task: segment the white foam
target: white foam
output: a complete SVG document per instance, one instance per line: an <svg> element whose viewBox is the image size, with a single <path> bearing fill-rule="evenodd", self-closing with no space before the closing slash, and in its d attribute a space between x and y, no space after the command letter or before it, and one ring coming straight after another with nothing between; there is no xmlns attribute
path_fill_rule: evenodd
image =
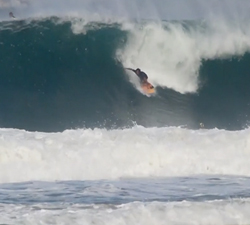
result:
<svg viewBox="0 0 250 225"><path fill-rule="evenodd" d="M123 29L130 32L128 42L125 47L117 51L117 56L121 61L125 67L140 68L146 72L149 76L149 80L155 85L171 88L181 93L192 92L196 92L199 86L199 71L203 59L216 59L242 55L246 52L250 51L250 27L249 23L241 22L233 24L226 20L217 19L219 20L208 21L199 25L194 23L188 22L184 25L176 22L168 23L159 23L151 22L143 24L124 24ZM188 26L188 32L183 26Z"/></svg>
<svg viewBox="0 0 250 225"><path fill-rule="evenodd" d="M232 132L220 130L198 130L196 131L179 128L152 128L134 127L133 129L117 130L112 130L108 131L103 129L69 130L62 133L50 133L28 132L20 130L8 129L0 129L0 182L17 182L33 180L44 180L48 181L59 180L83 180L106 179L114 179L123 177L180 176L203 174L215 174L248 176L250 173L249 161L250 153L250 130L236 131Z"/></svg>
<svg viewBox="0 0 250 225"><path fill-rule="evenodd" d="M250 206L249 199L242 200L240 199L235 199L233 200L199 202L178 202L162 203L158 202L146 203L136 202L117 206L105 205L69 205L65 204L53 205L42 204L38 205L22 205L0 204L0 212L1 222L5 224L13 223L16 224L38 224L52 224L87 224L106 225L119 224L123 225L130 224L143 224L147 225L158 224L167 224L171 225L178 224L221 224L249 224L250 218L249 210Z"/></svg>

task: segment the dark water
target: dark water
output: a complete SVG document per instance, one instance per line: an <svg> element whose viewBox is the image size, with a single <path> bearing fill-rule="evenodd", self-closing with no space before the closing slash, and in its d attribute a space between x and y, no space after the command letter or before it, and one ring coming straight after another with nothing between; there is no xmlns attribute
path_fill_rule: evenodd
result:
<svg viewBox="0 0 250 225"><path fill-rule="evenodd" d="M143 202L179 202L183 201L198 202L217 200L224 200L238 198L249 198L249 184L250 180L249 177L219 176L216 177L202 176L196 177L161 178L145 179L124 179L113 181L106 180L96 181L72 181L50 182L38 182L40 181L9 184L0 184L0 203L5 204L24 204L28 205L32 204L45 203L83 204L123 204L136 201Z"/></svg>
<svg viewBox="0 0 250 225"><path fill-rule="evenodd" d="M173 90L166 88L157 87L157 95L150 98L139 93L129 82L122 65L115 57L116 50L123 47L126 43L128 36L128 32L121 30L118 24L109 25L99 24L99 28L90 30L85 34L72 34L71 23L67 22L55 25L50 19L45 21L26 23L25 21L1 22L0 41L0 127L13 128L19 128L34 131L60 131L71 128L93 128L98 127L113 128L130 127L136 123L145 127L158 126L186 126L192 129L199 128L200 122L204 123L206 128L220 128L233 130L245 128L248 124L250 109L250 57L248 53L240 57L234 58L203 61L200 71L200 88L198 92L193 94L181 94Z"/></svg>

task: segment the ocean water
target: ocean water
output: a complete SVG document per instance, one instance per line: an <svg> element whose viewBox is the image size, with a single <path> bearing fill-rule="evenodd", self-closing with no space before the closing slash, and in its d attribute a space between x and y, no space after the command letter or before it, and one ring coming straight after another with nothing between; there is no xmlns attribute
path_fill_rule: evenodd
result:
<svg viewBox="0 0 250 225"><path fill-rule="evenodd" d="M250 19L248 15L249 3L217 1L184 1L145 1L142 9L140 1L77 1L0 0L0 224L8 225L105 224L114 225L151 224L250 224L250 90ZM146 95L140 90L138 78L126 67L140 68L149 75L149 81L157 88L154 95ZM15 16L14 20L7 15L11 10Z"/></svg>

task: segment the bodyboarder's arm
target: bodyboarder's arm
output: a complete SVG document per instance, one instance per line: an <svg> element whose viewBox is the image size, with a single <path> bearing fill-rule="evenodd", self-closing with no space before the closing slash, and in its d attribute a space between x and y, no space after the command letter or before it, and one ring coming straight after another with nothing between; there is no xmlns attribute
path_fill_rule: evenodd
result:
<svg viewBox="0 0 250 225"><path fill-rule="evenodd" d="M130 70L136 73L136 70L135 70L131 68L127 68L125 69Z"/></svg>

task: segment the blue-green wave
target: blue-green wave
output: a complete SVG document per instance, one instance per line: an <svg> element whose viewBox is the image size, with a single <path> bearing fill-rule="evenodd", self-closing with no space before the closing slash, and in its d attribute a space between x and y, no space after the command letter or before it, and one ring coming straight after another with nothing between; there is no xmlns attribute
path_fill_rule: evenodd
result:
<svg viewBox="0 0 250 225"><path fill-rule="evenodd" d="M93 24L88 26L96 25L96 29L90 29L84 33L74 34L71 28L71 22L54 23L52 18L28 23L24 21L2 22L0 34L0 127L16 128L34 131L60 131L67 129L104 127L108 129L134 126L135 123L146 127L183 126L193 129L199 128L201 122L206 128L241 129L248 125L250 109L250 56L247 52L244 55L225 59L204 59L200 68L199 77L199 90L195 93L182 94L170 88L157 86L157 95L150 97L143 95L131 84L121 62L116 56L117 49L122 48L126 45L130 31L122 30L119 24Z"/></svg>

